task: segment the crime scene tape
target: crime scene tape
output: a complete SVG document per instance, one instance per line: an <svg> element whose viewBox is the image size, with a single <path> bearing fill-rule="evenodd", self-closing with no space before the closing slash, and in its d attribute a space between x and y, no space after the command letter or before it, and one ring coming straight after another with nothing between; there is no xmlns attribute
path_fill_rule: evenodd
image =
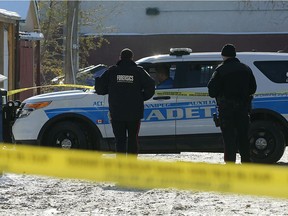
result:
<svg viewBox="0 0 288 216"><path fill-rule="evenodd" d="M62 87L70 87L75 88L90 89L94 89L94 87L92 86L81 85L73 84L56 84L54 85L49 85L37 86L24 88L12 90L8 91L7 96L9 96L25 91L35 89L41 88L45 88Z"/></svg>
<svg viewBox="0 0 288 216"><path fill-rule="evenodd" d="M76 150L67 150L55 148L2 144L0 147L0 170L9 173L28 174L50 176L55 177L80 179L104 182L115 182L120 186L146 189L153 188L174 188L187 190L208 191L264 196L268 196L280 198L288 198L288 167L271 165L244 164L240 165L236 164L214 164L183 162L170 162L142 159L138 157L129 155L128 156L120 155L116 157L109 157L104 153L92 151Z"/></svg>
<svg viewBox="0 0 288 216"><path fill-rule="evenodd" d="M181 92L183 91L178 92L174 91L176 92L171 91L173 92L165 91L156 91L155 94L161 96L161 95L176 96L208 96L208 93L202 92Z"/></svg>
<svg viewBox="0 0 288 216"><path fill-rule="evenodd" d="M7 94L7 96L10 96L24 91L41 88L45 88L62 87L83 88L81 89L94 89L94 86L90 86L73 84L55 84L51 85L47 85L30 87L12 90L9 90ZM197 92L173 91L162 91L156 90L155 94L159 96L164 96L162 95L171 96L182 96L186 97L195 96L209 96L207 92ZM284 92L263 93L256 93L255 96L279 96L288 95L288 92L284 91Z"/></svg>
<svg viewBox="0 0 288 216"><path fill-rule="evenodd" d="M196 96L208 96L210 95L206 92L193 92L175 91L157 91L156 89L156 95L161 96L165 95L170 96L181 96L185 97ZM273 97L278 96L288 96L288 92L286 91L282 91L284 92L277 92L259 93L255 93L254 96L260 96L258 97L265 96L269 96Z"/></svg>

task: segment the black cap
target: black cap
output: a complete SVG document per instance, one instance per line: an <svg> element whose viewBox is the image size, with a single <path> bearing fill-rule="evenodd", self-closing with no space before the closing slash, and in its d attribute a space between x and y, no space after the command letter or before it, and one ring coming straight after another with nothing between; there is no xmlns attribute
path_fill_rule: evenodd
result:
<svg viewBox="0 0 288 216"><path fill-rule="evenodd" d="M133 58L133 54L132 50L128 49L130 48L126 48L122 50L120 54L120 58L123 60L124 59L128 60L126 59L132 59Z"/></svg>
<svg viewBox="0 0 288 216"><path fill-rule="evenodd" d="M236 56L236 52L235 47L233 44L227 44L225 45L224 45L223 49L222 47L221 55L227 57L234 57Z"/></svg>

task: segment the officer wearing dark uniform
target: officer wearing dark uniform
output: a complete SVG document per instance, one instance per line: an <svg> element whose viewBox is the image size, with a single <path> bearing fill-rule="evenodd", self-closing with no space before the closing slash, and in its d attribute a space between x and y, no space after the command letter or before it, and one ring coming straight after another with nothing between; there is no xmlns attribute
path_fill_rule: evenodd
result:
<svg viewBox="0 0 288 216"><path fill-rule="evenodd" d="M257 87L255 79L251 69L246 65L240 62L236 57L235 47L231 44L226 44L223 48L221 54L223 59L223 63L217 67L208 84L209 97L216 98L218 107L220 126L222 132L224 143L224 158L225 162L236 162L236 154L239 150L241 157L241 162L244 163L250 162L250 153L248 137L248 133L250 121L249 113L251 108L251 104L252 96L255 92Z"/></svg>
<svg viewBox="0 0 288 216"><path fill-rule="evenodd" d="M138 134L140 126L140 122L143 117L144 109L144 102L152 97L155 91L155 82L145 70L141 67L136 65L136 64L133 60L133 52L129 49L126 48L121 51L119 60L116 65L112 66L100 77L95 79L95 89L97 94L104 95L108 93L109 97L108 101L112 127L116 142L116 152L123 153L129 153L138 154ZM128 144L126 134L128 131Z"/></svg>

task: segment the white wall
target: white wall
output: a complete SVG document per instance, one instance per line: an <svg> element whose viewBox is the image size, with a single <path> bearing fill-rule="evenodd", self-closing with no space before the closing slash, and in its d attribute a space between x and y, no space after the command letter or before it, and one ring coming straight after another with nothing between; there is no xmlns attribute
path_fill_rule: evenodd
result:
<svg viewBox="0 0 288 216"><path fill-rule="evenodd" d="M103 21L103 28L96 27L100 22L93 23L90 27L86 26L81 27L81 33L134 34L140 34L191 33L279 33L288 32L288 1L250 1L239 0L237 1L82 1L80 5L82 10L96 10L92 15ZM152 16L146 15L146 8L152 8L157 7L160 11L160 15Z"/></svg>

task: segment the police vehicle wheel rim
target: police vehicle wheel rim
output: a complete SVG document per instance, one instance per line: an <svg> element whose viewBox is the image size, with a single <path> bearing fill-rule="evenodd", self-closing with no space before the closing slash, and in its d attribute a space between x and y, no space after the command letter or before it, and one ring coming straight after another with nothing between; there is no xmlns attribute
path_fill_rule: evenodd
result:
<svg viewBox="0 0 288 216"><path fill-rule="evenodd" d="M62 148L66 149L70 149L72 147L72 143L70 139L65 139L63 140L62 140L60 144Z"/></svg>
<svg viewBox="0 0 288 216"><path fill-rule="evenodd" d="M255 147L260 150L262 150L266 148L267 148L267 140L264 138L261 137L259 138L255 141Z"/></svg>
<svg viewBox="0 0 288 216"><path fill-rule="evenodd" d="M267 131L260 130L260 131L255 132L251 139L250 138L250 143L254 143L252 145L252 153L255 157L260 158L264 158L268 156L272 152L275 147L275 140L272 134L271 134Z"/></svg>
<svg viewBox="0 0 288 216"><path fill-rule="evenodd" d="M77 141L76 141L77 139L75 135L72 132L64 131L62 133L58 133L58 135L56 137L56 145L64 149L70 149L74 146Z"/></svg>

